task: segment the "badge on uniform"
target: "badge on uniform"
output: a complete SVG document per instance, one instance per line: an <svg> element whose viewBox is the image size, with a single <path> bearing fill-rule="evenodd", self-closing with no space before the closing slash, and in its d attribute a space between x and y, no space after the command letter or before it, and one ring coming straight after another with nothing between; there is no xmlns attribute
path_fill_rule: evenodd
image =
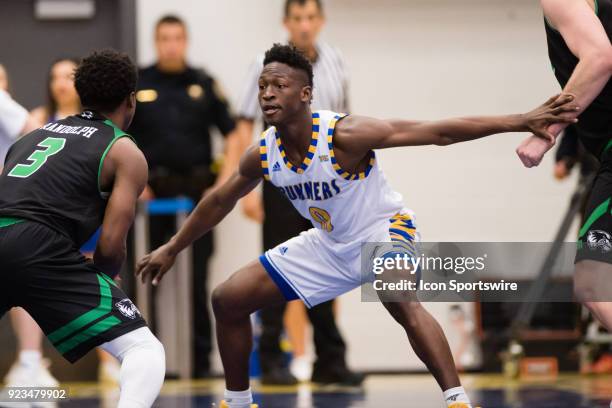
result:
<svg viewBox="0 0 612 408"><path fill-rule="evenodd" d="M136 98L138 102L145 103L152 102L156 100L158 96L157 91L153 89L142 89L144 90L139 90L136 94Z"/></svg>
<svg viewBox="0 0 612 408"><path fill-rule="evenodd" d="M202 98L205 92L201 85L197 84L193 84L189 86L188 85L187 92L188 94L192 99L197 100Z"/></svg>

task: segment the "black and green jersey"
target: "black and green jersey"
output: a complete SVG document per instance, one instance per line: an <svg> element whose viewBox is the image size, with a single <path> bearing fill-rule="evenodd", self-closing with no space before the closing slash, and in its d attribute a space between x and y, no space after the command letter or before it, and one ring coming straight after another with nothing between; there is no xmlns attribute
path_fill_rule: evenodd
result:
<svg viewBox="0 0 612 408"><path fill-rule="evenodd" d="M607 143L612 137L612 81L609 81L600 94L580 116L576 127L579 136L585 147L594 155L599 156ZM545 22L549 56L556 77L561 86L565 87L578 63L578 59L571 51L560 33ZM612 0L595 0L595 11L607 34L612 41Z"/></svg>
<svg viewBox="0 0 612 408"><path fill-rule="evenodd" d="M87 241L102 223L109 193L101 190L100 177L104 159L114 142L120 138L129 136L114 125L111 121L92 111L84 111L83 113L50 123L18 140L9 150L0 179L0 217L30 220L46 225L70 238L78 248Z"/></svg>

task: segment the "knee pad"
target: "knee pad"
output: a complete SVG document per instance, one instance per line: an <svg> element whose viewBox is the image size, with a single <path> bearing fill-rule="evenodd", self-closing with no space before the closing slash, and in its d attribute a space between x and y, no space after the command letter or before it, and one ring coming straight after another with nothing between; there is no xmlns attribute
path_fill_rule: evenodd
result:
<svg viewBox="0 0 612 408"><path fill-rule="evenodd" d="M142 351L151 356L151 358L155 360L160 359L165 363L165 351L162 344L153 334L148 327L143 327L123 335L109 342L102 344L101 347L106 351L117 358L121 363L127 355L135 351Z"/></svg>

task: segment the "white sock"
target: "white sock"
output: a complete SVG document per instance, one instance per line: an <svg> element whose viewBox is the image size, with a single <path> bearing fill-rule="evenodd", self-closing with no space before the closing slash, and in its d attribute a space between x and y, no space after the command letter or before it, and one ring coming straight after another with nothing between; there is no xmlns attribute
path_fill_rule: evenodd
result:
<svg viewBox="0 0 612 408"><path fill-rule="evenodd" d="M225 402L228 404L229 408L250 408L253 401L252 393L250 388L244 391L231 391L226 389L224 394L225 398Z"/></svg>
<svg viewBox="0 0 612 408"><path fill-rule="evenodd" d="M471 408L471 403L463 387L461 386L444 391L444 396L446 403L449 407L454 403L463 403L467 404L468 408Z"/></svg>
<svg viewBox="0 0 612 408"><path fill-rule="evenodd" d="M41 363L42 357L42 353L37 350L24 350L19 353L19 363L23 366L32 369L38 367Z"/></svg>
<svg viewBox="0 0 612 408"><path fill-rule="evenodd" d="M115 357L121 362L120 377L120 396L118 408L147 408L151 407L158 395L163 383L165 375L165 354L163 346L147 327L142 327L101 345L103 349Z"/></svg>

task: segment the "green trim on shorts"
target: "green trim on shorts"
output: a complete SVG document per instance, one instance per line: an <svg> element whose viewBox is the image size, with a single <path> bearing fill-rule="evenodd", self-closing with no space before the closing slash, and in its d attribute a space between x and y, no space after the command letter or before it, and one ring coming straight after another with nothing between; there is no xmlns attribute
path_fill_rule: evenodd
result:
<svg viewBox="0 0 612 408"><path fill-rule="evenodd" d="M107 275L103 273L98 276L100 276L104 279L111 285L117 287L119 287L115 281Z"/></svg>
<svg viewBox="0 0 612 408"><path fill-rule="evenodd" d="M98 274L97 277L100 288L100 302L97 307L83 314L62 327L51 333L47 337L62 354L73 349L84 342L109 329L122 322L112 315L93 325L84 330L82 329L112 312L112 299L111 286L102 274Z"/></svg>
<svg viewBox="0 0 612 408"><path fill-rule="evenodd" d="M63 354L75 348L83 343L116 326L121 324L121 320L114 316L111 315L83 331L56 347L59 352Z"/></svg>
<svg viewBox="0 0 612 408"><path fill-rule="evenodd" d="M600 218L606 213L610 203L612 197L606 200L597 207L595 209L590 215L582 227L579 232L579 238L582 238L587 232L594 222Z"/></svg>
<svg viewBox="0 0 612 408"><path fill-rule="evenodd" d="M7 217L0 217L0 228L1 228L17 224L25 221L25 220L17 218Z"/></svg>

